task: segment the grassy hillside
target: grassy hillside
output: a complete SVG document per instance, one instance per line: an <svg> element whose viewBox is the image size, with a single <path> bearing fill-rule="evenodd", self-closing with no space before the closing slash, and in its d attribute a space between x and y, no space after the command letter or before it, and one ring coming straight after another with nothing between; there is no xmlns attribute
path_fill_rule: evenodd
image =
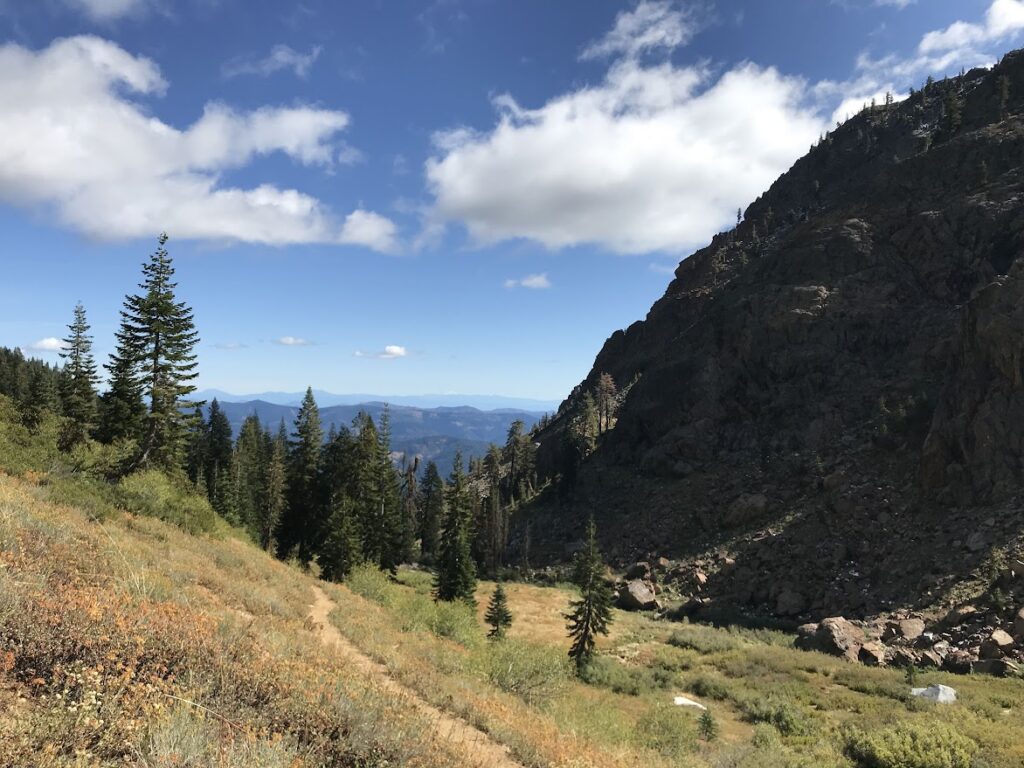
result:
<svg viewBox="0 0 1024 768"><path fill-rule="evenodd" d="M0 475L0 729L0 766L145 765L233 766L405 765L470 765L460 742L451 743L413 698L414 694L488 733L523 765L600 766L662 765L767 766L1019 766L1024 759L1022 682L925 673L923 682L943 682L959 688L961 703L943 709L911 699L901 673L866 668L793 650L787 635L656 622L638 615L620 614L588 684L571 678L565 663L561 613L570 594L563 589L510 584L509 597L516 620L509 641L496 646L485 639L478 616L460 606L437 605L429 597L429 574L403 570L397 583L372 570L358 571L348 586L322 585L337 607L330 618L348 641L384 666L411 693L400 695L321 643L308 619L315 579L265 555L225 530L196 537L160 520L118 512L103 523L78 508L52 502L46 477ZM708 744L697 736L697 712L670 704L677 693L706 702L720 728L720 738ZM482 584L481 603L492 585Z"/></svg>
<svg viewBox="0 0 1024 768"><path fill-rule="evenodd" d="M481 613L494 584L481 583L477 609L432 601L429 572L403 569L395 580L371 568L358 569L344 586L330 585L264 554L214 515L206 504L173 480L153 472L128 476L114 485L97 478L97 467L117 459L97 449L67 458L45 448L55 425L46 422L36 436L0 417L0 766L454 766L665 767L1018 768L1024 761L1024 681L922 673L918 685L941 682L959 689L960 703L941 707L912 698L902 672L869 668L793 649L789 634L672 623L620 612L584 682L570 675L562 615L573 592L566 588L508 584L514 622L508 639L498 644L486 640ZM718 731L714 740L701 737L698 710L672 705L678 694L706 704Z"/></svg>

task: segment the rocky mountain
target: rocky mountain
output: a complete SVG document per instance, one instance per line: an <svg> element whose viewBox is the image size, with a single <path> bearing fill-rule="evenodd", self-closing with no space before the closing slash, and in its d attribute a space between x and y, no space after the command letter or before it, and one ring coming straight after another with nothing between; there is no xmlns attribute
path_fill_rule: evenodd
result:
<svg viewBox="0 0 1024 768"><path fill-rule="evenodd" d="M671 563L662 582L701 610L784 618L795 623L839 615L855 618L914 613L936 619L951 606L971 600L991 629L1010 624L1024 597L1024 576L1002 580L1024 543L1024 54L1017 51L995 66L929 85L903 102L869 107L824 137L745 212L742 223L681 263L670 286L645 319L609 337L588 374L541 436L540 471L559 480L520 522L519 545L529 540L532 559L559 560L592 512L608 551L620 565L664 555ZM617 424L567 480L563 437L586 391L594 389L604 371L629 390L620 403Z"/></svg>
<svg viewBox="0 0 1024 768"><path fill-rule="evenodd" d="M419 457L421 462L435 461L444 475L451 469L456 452L461 451L465 460L484 455L491 443L504 444L509 426L518 418L530 430L539 419L542 413L510 409L483 411L469 406L425 408L396 405L388 405L391 421L393 451L400 462L402 454L410 458ZM244 402L217 401L230 422L236 437L244 420L255 413L265 425L275 431L282 418L290 429L299 410L298 405L286 405L259 400ZM347 405L337 405L320 408L320 416L325 432L333 428L350 427L358 412L365 411L378 423L386 404L378 401Z"/></svg>

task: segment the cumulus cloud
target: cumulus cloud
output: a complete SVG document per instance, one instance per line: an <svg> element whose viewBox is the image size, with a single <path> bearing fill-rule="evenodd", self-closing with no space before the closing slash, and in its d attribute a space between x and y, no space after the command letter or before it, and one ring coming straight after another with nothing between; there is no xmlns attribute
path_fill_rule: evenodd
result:
<svg viewBox="0 0 1024 768"><path fill-rule="evenodd" d="M64 0L68 5L84 13L95 21L107 22L133 15L138 15L150 6L150 0Z"/></svg>
<svg viewBox="0 0 1024 768"><path fill-rule="evenodd" d="M340 241L347 244L364 246L385 253L393 253L397 248L397 229L394 223L389 219L376 213L359 209L348 215L341 232Z"/></svg>
<svg viewBox="0 0 1024 768"><path fill-rule="evenodd" d="M233 351L247 348L248 345L240 342L230 341L228 342L224 342L213 344L216 349L228 351Z"/></svg>
<svg viewBox="0 0 1024 768"><path fill-rule="evenodd" d="M667 0L643 0L633 10L620 12L617 16L613 28L602 38L587 45L581 54L583 60L623 56L631 58L660 49L671 50L688 42L696 32L696 25L691 14L682 10L674 3Z"/></svg>
<svg viewBox="0 0 1024 768"><path fill-rule="evenodd" d="M311 68L322 52L322 46L315 46L307 53L300 53L287 45L279 44L273 46L269 54L261 59L240 58L232 60L223 66L222 73L224 77L229 78L245 75L267 76L285 70L289 70L297 77L306 78Z"/></svg>
<svg viewBox="0 0 1024 768"><path fill-rule="evenodd" d="M374 353L370 353L357 350L353 355L357 357L387 360L407 357L408 353L406 347L399 345L386 345L382 351Z"/></svg>
<svg viewBox="0 0 1024 768"><path fill-rule="evenodd" d="M66 346L65 342L58 338L54 337L45 337L29 345L29 349L33 351L44 352L62 352Z"/></svg>
<svg viewBox="0 0 1024 768"><path fill-rule="evenodd" d="M551 287L551 283L546 273L532 274L520 279L508 279L503 283L506 288L514 288L521 287L531 289L547 289Z"/></svg>
<svg viewBox="0 0 1024 768"><path fill-rule="evenodd" d="M259 156L281 152L303 165L332 167L337 154L338 136L350 123L346 112L309 107L271 108L240 113L220 103L208 104L200 118L183 130L161 122L128 96L160 96L168 86L155 63L145 58L134 56L115 44L96 37L82 36L57 40L38 52L11 43L0 46L0 135L0 200L14 204L49 206L65 224L94 237L109 239L146 236L165 229L177 237L285 245L297 243L352 243L393 247L394 225L380 215L359 209L340 222L319 200L299 191L264 184L248 189L220 186L222 173L245 166ZM374 236L365 236L367 221L373 222Z"/></svg>
<svg viewBox="0 0 1024 768"><path fill-rule="evenodd" d="M751 64L740 65L718 77L706 66L644 65L629 57L614 62L601 83L570 92L534 109L523 108L508 94L494 100L500 117L494 130L481 134L462 128L438 135L426 171L439 218L462 221L474 237L485 242L525 237L555 248L593 242L622 253L684 250L702 242L731 221L737 207L749 203L800 156L823 129L823 121L804 101L806 82Z"/></svg>
<svg viewBox="0 0 1024 768"><path fill-rule="evenodd" d="M855 74L850 80L843 82L824 81L815 86L815 94L824 101L839 102L832 119L841 121L874 99L880 103L886 93L893 93L897 101L905 97L909 87L917 85L929 75L939 76L963 68L992 65L999 52L993 48L1024 30L1024 0L993 0L980 21L974 22L959 20L945 28L928 32L921 39L911 56L890 55L874 58L865 53L858 57Z"/></svg>
<svg viewBox="0 0 1024 768"><path fill-rule="evenodd" d="M998 41L1024 29L1024 2L1020 0L994 0L987 11L984 20L979 23L958 21L944 29L931 32L924 36L918 48L921 54L933 54L946 51L962 49L981 44Z"/></svg>
<svg viewBox="0 0 1024 768"><path fill-rule="evenodd" d="M311 346L312 342L300 337L288 336L283 336L273 341L273 343L283 346Z"/></svg>

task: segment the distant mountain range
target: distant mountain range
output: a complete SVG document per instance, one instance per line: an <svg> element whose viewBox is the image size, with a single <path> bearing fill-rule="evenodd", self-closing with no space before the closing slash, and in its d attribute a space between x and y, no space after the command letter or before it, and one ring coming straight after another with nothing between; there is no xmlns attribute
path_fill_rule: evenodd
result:
<svg viewBox="0 0 1024 768"><path fill-rule="evenodd" d="M401 461L401 454L410 459L418 456L422 462L435 461L444 475L450 470L457 451L461 451L465 460L484 455L491 443L504 444L510 425L517 419L523 421L527 430L532 427L546 411L520 409L509 407L487 410L465 405L430 407L417 407L405 404L388 403L391 417L392 449L397 461ZM298 411L301 395L277 393L279 399L288 402L273 402L262 398L240 401L234 396L207 389L197 395L208 403L215 398L228 418L236 438L244 420L255 413L270 430L276 430L282 418L290 431ZM366 411L378 424L386 403L380 399L346 404L329 404L330 398L347 399L361 396L316 395L325 434L332 427L350 427L359 412ZM490 400L525 402L517 399L495 397Z"/></svg>
<svg viewBox="0 0 1024 768"><path fill-rule="evenodd" d="M537 413L554 412L558 407L561 401L510 397L494 395L433 394L403 396L389 396L373 394L337 394L314 389L315 399L321 408L340 405L358 405L366 403L386 403L417 408L436 408L443 407L456 408L466 406L484 411L507 409ZM209 401L216 397L220 403L230 402L239 403L258 401L280 405L299 406L304 396L305 392L268 392L238 395L214 389L208 389L195 394L195 398Z"/></svg>

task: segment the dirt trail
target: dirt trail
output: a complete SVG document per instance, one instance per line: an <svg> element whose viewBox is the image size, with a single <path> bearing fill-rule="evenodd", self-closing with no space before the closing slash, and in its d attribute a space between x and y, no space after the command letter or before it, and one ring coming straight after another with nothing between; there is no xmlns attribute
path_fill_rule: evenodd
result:
<svg viewBox="0 0 1024 768"><path fill-rule="evenodd" d="M434 733L464 752L466 761L463 765L485 768L524 768L509 755L508 748L468 723L433 706L420 697L416 692L393 679L385 666L375 661L352 644L328 619L335 605L323 590L314 585L315 599L309 613L309 618L316 626L322 641L336 650L350 666L369 678L383 691L400 696L407 700L422 714L434 723Z"/></svg>

